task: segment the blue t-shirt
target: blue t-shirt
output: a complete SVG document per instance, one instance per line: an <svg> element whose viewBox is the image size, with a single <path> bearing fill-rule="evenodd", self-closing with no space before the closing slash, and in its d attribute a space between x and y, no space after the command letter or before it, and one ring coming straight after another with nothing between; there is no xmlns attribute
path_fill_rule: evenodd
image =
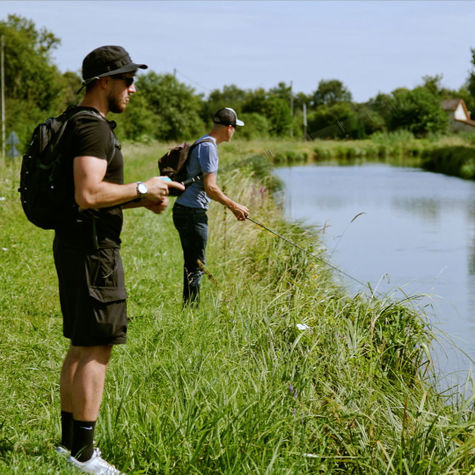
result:
<svg viewBox="0 0 475 475"><path fill-rule="evenodd" d="M217 173L218 169L218 155L216 142L214 138L206 134L195 142L199 142L205 139L213 141L208 141L200 143L192 150L187 166L187 179L194 177L201 173L205 174L210 173ZM186 207L208 209L210 200L204 189L204 186L201 180L186 187L185 191L177 198L176 203Z"/></svg>

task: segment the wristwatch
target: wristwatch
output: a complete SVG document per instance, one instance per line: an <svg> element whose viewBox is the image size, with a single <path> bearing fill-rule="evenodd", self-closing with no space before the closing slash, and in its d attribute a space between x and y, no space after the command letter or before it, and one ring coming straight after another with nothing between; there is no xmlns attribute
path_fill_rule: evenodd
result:
<svg viewBox="0 0 475 475"><path fill-rule="evenodd" d="M146 184L138 180L136 190L137 190L137 194L139 199L143 198L147 193L148 192L148 188Z"/></svg>

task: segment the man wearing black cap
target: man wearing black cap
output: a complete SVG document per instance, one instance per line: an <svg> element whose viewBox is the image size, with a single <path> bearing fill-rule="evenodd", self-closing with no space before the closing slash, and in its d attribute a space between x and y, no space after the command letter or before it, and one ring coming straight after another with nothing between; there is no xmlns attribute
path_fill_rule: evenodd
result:
<svg viewBox="0 0 475 475"><path fill-rule="evenodd" d="M218 156L217 145L231 140L237 126L244 126L244 122L238 119L236 112L230 108L223 108L216 112L213 118L214 125L210 133L197 140L191 152L187 167L187 178L192 178L202 174L202 180L196 181L186 188L185 192L176 200L173 210L173 220L180 237L184 258L184 270L183 301L184 305L191 303L199 304L200 284L203 273L202 268L199 263L205 264L205 252L208 236L208 222L206 213L211 199L217 201L230 209L239 221L245 220L250 211L244 206L235 202L225 195L216 183L216 179L218 168Z"/></svg>
<svg viewBox="0 0 475 475"><path fill-rule="evenodd" d="M68 165L71 190L79 210L74 219L56 230L53 248L58 277L64 336L71 342L62 367L60 382L62 438L58 453L69 456L68 461L86 473L120 473L114 467L101 458L99 450L93 448L94 430L102 397L107 367L113 345L125 343L127 330L126 295L122 265L119 249L122 224L122 208L143 206L156 213L163 211L168 203L168 185L183 189L182 185L166 182L156 176L144 182L123 184L123 159L121 150L113 131L116 123L105 120L109 112L123 113L135 88L133 82L136 69L146 69L147 65L134 63L126 51L120 46L104 46L94 50L85 57L82 67L83 85L87 90L80 104L66 113L71 115L64 138L65 153L63 157Z"/></svg>

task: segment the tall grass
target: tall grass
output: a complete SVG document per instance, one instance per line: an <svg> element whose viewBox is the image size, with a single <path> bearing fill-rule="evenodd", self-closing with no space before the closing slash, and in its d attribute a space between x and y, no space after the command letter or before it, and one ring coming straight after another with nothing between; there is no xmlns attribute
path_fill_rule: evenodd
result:
<svg viewBox="0 0 475 475"><path fill-rule="evenodd" d="M475 180L475 148L466 146L448 146L433 150L424 154L423 168L424 168L430 171L456 176L467 179Z"/></svg>
<svg viewBox="0 0 475 475"><path fill-rule="evenodd" d="M336 162L340 164L347 164L362 163L368 161L380 161L403 166L422 166L426 157L439 149L454 147L472 147L475 135L469 133L454 135L430 135L425 138L415 138L411 132L403 130L392 132L377 132L367 139L361 140L316 140L312 141L290 140L256 140L248 142L239 142L231 146L235 151L237 146L248 154L254 153L263 156L274 165L292 165L309 162Z"/></svg>
<svg viewBox="0 0 475 475"><path fill-rule="evenodd" d="M432 336L425 319L414 310L410 299L400 303L387 297L373 299L362 294L351 298L340 288L328 267L249 222L240 222L216 203L210 210L210 234L207 268L215 280L204 278L201 308L181 310L182 257L178 237L171 222L170 211L159 217L141 209L126 211L122 251L128 287L130 324L128 345L114 348L96 438L104 456L128 473L213 473L220 474L263 473L471 473L475 463L473 399L448 398L435 391L428 350ZM61 336L61 322L51 250L51 233L37 229L25 221L18 204L16 174L2 168L0 178L0 242L0 268L2 287L0 299L0 474L40 474L73 473L53 452L59 436L58 374L67 343ZM235 200L248 204L253 217L325 259L313 230L283 222L267 188L255 176L264 173L255 158L243 166L242 160L257 154L259 145L235 143L221 146L222 170L218 181ZM156 172L156 158L164 152L166 145L125 147L127 180L143 179ZM308 330L299 330L296 324L307 324Z"/></svg>

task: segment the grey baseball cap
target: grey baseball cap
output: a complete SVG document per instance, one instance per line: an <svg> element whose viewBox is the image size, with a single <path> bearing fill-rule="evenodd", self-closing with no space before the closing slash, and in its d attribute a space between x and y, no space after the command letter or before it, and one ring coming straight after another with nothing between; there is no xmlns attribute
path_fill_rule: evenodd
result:
<svg viewBox="0 0 475 475"><path fill-rule="evenodd" d="M227 107L221 109L216 112L213 118L213 122L217 124L226 125L224 126L231 125L234 127L239 126L244 126L244 122L238 119L236 112L231 108Z"/></svg>

